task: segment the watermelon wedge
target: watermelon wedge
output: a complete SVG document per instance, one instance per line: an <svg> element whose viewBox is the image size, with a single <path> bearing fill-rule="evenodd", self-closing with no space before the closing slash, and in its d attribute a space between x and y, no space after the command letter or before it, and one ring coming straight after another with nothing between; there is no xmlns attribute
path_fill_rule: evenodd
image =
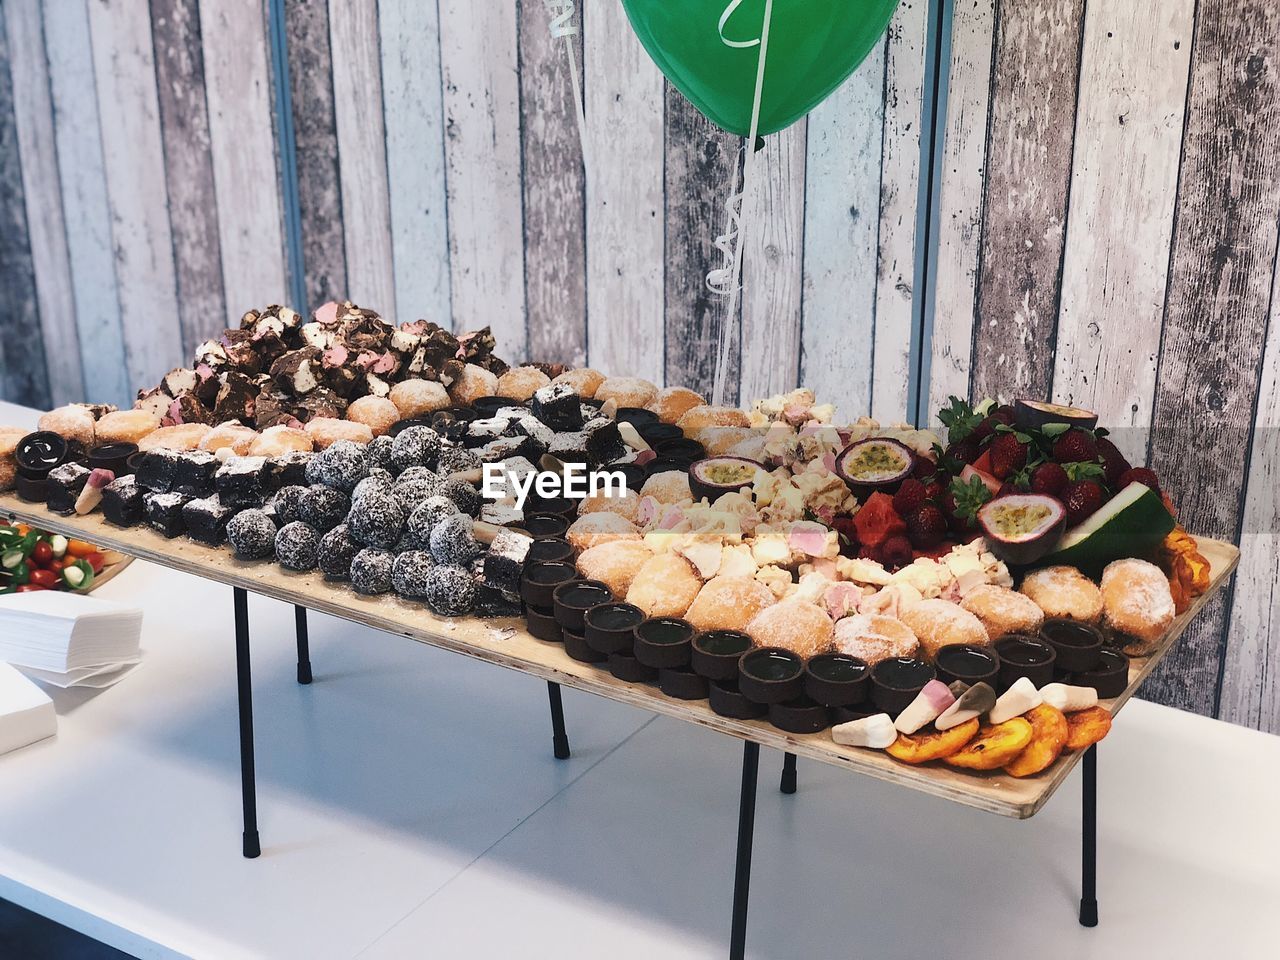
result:
<svg viewBox="0 0 1280 960"><path fill-rule="evenodd" d="M1096 576L1112 560L1130 557L1150 558L1177 522L1157 493L1137 481L1129 484L1084 522L1066 531L1055 550L1044 558L1043 563L1073 566Z"/></svg>

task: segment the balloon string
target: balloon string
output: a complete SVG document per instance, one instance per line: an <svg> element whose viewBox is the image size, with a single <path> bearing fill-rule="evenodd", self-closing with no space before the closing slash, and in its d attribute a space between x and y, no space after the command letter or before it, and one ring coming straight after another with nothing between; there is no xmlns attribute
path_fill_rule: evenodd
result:
<svg viewBox="0 0 1280 960"><path fill-rule="evenodd" d="M585 112L580 79L575 50L574 37L579 32L573 21L575 6L574 0L544 0L549 16L549 29L553 39L563 39L571 77L572 91L575 108L575 119L578 131L584 176L589 179L588 152Z"/></svg>
<svg viewBox="0 0 1280 960"><path fill-rule="evenodd" d="M754 182L753 174L773 0L765 0L750 125L742 176L742 191L738 189L738 165L735 159L731 194L725 205L728 216L727 230L715 238L714 244L725 256L725 265L709 272L706 279L708 287L715 292L729 295L727 313L721 327L720 341L713 381L713 405L723 405L733 332L736 328L743 254L742 238L746 232L744 224L744 201ZM728 18L743 0L731 0L720 20L721 32ZM742 45L724 39L722 31L721 38L729 46ZM745 211L750 214L754 205L746 205Z"/></svg>

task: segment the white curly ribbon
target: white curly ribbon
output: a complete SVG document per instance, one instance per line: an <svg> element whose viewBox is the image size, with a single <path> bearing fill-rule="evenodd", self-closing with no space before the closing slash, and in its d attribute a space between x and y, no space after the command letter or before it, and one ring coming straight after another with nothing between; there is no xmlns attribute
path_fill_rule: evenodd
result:
<svg viewBox="0 0 1280 960"><path fill-rule="evenodd" d="M549 15L549 30L553 39L562 40L570 71L573 97L575 105L575 118L578 129L583 166L585 175L588 165L587 159L588 155L585 114L574 40L579 30L574 22L575 6L574 0L544 0L544 4Z"/></svg>
<svg viewBox="0 0 1280 960"><path fill-rule="evenodd" d="M726 316L722 324L720 341L713 382L713 404L723 405L732 336L736 328L736 317L739 298L743 252L742 239L747 230L744 214L744 200L753 182L753 171L773 0L766 0L760 37L746 40L732 40L725 36L726 24L745 0L730 0L719 19L718 30L721 40L726 46L737 48L759 47L757 68L749 132L740 191L737 161L734 166L731 194L725 205L728 218L726 230L715 238L714 244L723 254L723 265L707 273L706 284L712 291L729 297ZM745 211L753 213L749 205Z"/></svg>

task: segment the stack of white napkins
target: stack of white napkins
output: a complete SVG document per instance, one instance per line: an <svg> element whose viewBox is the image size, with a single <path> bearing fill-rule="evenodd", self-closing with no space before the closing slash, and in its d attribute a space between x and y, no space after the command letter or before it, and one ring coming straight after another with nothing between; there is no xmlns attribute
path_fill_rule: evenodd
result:
<svg viewBox="0 0 1280 960"><path fill-rule="evenodd" d="M53 702L47 694L11 666L0 662L0 755L54 735L56 731L57 720Z"/></svg>
<svg viewBox="0 0 1280 960"><path fill-rule="evenodd" d="M89 596L52 591L36 591L0 597L0 660L21 668L28 676L59 687L79 686L106 687L122 679L140 660L142 610Z"/></svg>

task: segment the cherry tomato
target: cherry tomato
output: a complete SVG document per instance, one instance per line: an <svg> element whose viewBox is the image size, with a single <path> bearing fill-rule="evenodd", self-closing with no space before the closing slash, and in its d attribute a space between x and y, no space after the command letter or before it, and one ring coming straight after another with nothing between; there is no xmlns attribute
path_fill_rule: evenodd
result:
<svg viewBox="0 0 1280 960"><path fill-rule="evenodd" d="M16 592L21 593L34 592L47 590L48 588L37 584L30 583L17 587Z"/></svg>
<svg viewBox="0 0 1280 960"><path fill-rule="evenodd" d="M34 585L49 589L53 589L59 584L59 577L57 572L47 569L35 569L30 571L29 580L30 585Z"/></svg>
<svg viewBox="0 0 1280 960"><path fill-rule="evenodd" d="M103 554L97 551L87 554L82 557L92 568L95 574L100 574L105 564L105 558Z"/></svg>
<svg viewBox="0 0 1280 960"><path fill-rule="evenodd" d="M65 558L58 558L56 557L51 560L46 569L59 574L66 564Z"/></svg>
<svg viewBox="0 0 1280 960"><path fill-rule="evenodd" d="M30 557L30 561L39 567L47 568L53 559L53 550L50 544L43 540L36 543L33 548Z"/></svg>

